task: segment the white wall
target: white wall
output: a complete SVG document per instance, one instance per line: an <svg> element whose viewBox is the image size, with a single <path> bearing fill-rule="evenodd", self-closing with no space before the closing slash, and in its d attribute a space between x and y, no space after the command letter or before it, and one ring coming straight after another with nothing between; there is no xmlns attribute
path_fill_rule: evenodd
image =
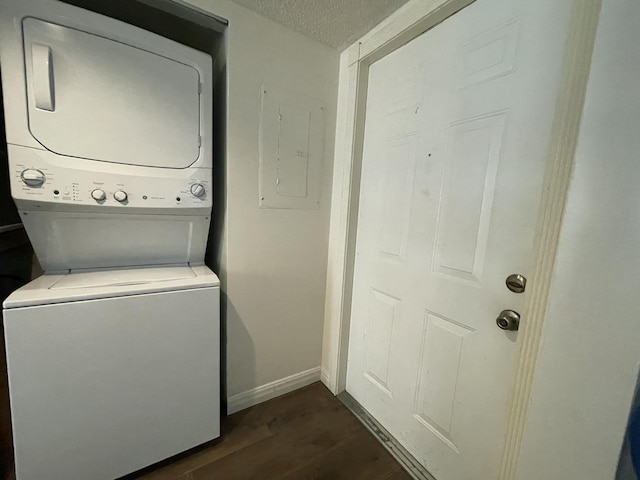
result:
<svg viewBox="0 0 640 480"><path fill-rule="evenodd" d="M227 19L229 24L226 34L227 78L227 112L225 243L221 274L227 299L226 309L227 335L227 393L231 411L266 397L255 398L255 388L304 372L303 381L318 379L321 356L327 253L328 228L338 72L339 52L300 35L226 0L189 0L193 4ZM260 86L264 83L289 91L317 98L326 103L326 116L323 182L319 210L282 210L258 208L258 134L260 111ZM278 389L270 388L260 392L268 396Z"/></svg>
<svg viewBox="0 0 640 480"><path fill-rule="evenodd" d="M640 3L635 0L605 0L599 25L574 169L562 231L547 315L517 475L517 480L610 480L614 477L640 361L640 204L640 87Z"/></svg>

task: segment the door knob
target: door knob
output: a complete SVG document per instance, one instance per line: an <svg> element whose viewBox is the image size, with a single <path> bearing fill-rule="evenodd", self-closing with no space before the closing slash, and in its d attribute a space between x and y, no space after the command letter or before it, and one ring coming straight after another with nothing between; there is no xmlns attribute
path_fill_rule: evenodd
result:
<svg viewBox="0 0 640 480"><path fill-rule="evenodd" d="M520 314L518 312L511 310L503 310L497 318L496 323L498 327L504 330L509 330L513 331L518 330L520 318Z"/></svg>
<svg viewBox="0 0 640 480"><path fill-rule="evenodd" d="M509 290L516 293L521 293L525 291L527 279L523 275L519 274L512 274L507 277L506 281L506 285Z"/></svg>

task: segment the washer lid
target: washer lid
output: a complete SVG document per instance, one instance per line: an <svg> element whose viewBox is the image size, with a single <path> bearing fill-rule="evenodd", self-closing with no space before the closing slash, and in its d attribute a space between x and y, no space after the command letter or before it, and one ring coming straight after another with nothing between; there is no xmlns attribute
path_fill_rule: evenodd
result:
<svg viewBox="0 0 640 480"><path fill-rule="evenodd" d="M169 168L186 168L198 159L200 152L200 78L198 70L175 59L169 58L103 37L82 31L32 18L24 18L23 23L25 63L28 100L29 127L32 135L48 150L61 155L125 164Z"/></svg>
<svg viewBox="0 0 640 480"><path fill-rule="evenodd" d="M3 302L4 309L27 307L37 307L52 304L123 297L127 296L206 288L219 287L220 283L216 275L204 265L197 266L170 266L134 269L110 270L62 274L46 274L41 276L15 291Z"/></svg>
<svg viewBox="0 0 640 480"><path fill-rule="evenodd" d="M187 266L182 267L167 267L139 268L84 272L71 272L49 287L54 290L61 289L76 289L98 287L137 285L158 282L162 282L192 278L196 276L192 269Z"/></svg>

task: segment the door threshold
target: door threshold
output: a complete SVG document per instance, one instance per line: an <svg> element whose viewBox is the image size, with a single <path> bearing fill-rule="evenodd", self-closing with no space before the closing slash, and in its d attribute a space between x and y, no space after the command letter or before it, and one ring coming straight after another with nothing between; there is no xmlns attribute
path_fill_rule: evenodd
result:
<svg viewBox="0 0 640 480"><path fill-rule="evenodd" d="M378 421L347 392L343 390L337 397L373 435L391 455L405 470L414 480L436 480L434 476L429 473Z"/></svg>

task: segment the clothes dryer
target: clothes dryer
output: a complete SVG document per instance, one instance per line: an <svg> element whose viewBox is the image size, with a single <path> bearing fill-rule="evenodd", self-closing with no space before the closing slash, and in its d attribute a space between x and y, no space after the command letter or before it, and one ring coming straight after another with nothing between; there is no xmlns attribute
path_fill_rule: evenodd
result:
<svg viewBox="0 0 640 480"><path fill-rule="evenodd" d="M122 22L52 0L3 0L0 4L0 55L11 192L41 265L47 273L71 269L134 266L174 263L203 263L212 204L212 56Z"/></svg>

